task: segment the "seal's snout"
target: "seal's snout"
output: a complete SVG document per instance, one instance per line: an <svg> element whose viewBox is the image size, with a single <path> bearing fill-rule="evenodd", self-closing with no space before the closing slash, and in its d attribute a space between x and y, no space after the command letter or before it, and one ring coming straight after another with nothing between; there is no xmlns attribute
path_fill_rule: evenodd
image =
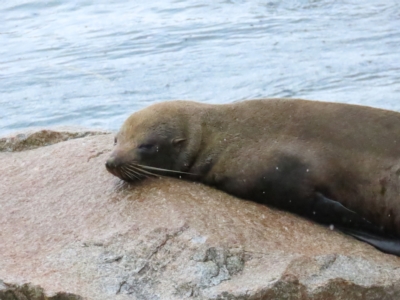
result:
<svg viewBox="0 0 400 300"><path fill-rule="evenodd" d="M105 165L108 171L113 174L116 175L116 170L118 167L118 163L115 157L111 157L106 161Z"/></svg>

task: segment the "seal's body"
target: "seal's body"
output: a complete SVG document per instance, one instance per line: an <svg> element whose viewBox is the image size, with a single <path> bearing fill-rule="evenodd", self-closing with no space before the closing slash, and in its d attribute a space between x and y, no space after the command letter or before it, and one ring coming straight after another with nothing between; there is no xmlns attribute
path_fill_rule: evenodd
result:
<svg viewBox="0 0 400 300"><path fill-rule="evenodd" d="M110 172L127 181L139 180L154 174L165 175L178 175L213 186L236 196L285 209L327 224L335 224L344 231L372 244L384 251L400 255L400 246L396 244L400 231L400 113L355 105L288 99L265 99L244 101L231 104L215 105L184 101L165 102L153 105L133 114L126 120L116 138L116 147L106 165ZM391 246L382 246L384 242Z"/></svg>

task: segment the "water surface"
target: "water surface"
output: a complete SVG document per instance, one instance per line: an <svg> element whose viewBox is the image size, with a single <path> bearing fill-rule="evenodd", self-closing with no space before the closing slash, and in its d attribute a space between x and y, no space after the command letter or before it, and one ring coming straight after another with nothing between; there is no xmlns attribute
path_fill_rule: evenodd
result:
<svg viewBox="0 0 400 300"><path fill-rule="evenodd" d="M400 111L400 6L395 0L302 0L242 1L238 0L188 1L157 0L140 3L136 1L55 1L12 0L3 2L0 8L0 135L34 126L75 125L116 130L129 114L154 102L173 99L189 99L213 103L223 103L245 99L267 97L293 97L360 104Z"/></svg>

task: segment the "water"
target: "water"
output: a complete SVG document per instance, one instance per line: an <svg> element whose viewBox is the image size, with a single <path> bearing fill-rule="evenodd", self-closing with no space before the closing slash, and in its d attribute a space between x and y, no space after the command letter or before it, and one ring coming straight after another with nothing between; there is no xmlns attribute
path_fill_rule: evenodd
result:
<svg viewBox="0 0 400 300"><path fill-rule="evenodd" d="M400 111L400 6L396 0L270 0L218 0L88 1L76 0L62 1L4 0L0 7L0 135L35 126L72 125L117 130L123 121L129 114L154 102L172 99L189 99L213 103L224 103L244 99L267 97L293 97L361 104Z"/></svg>

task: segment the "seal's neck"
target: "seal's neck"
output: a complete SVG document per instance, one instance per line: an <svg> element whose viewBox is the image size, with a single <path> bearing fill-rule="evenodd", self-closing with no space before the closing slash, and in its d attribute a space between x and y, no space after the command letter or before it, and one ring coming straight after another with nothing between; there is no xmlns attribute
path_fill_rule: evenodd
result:
<svg viewBox="0 0 400 300"><path fill-rule="evenodd" d="M187 171L199 175L201 177L208 173L208 172L216 161L216 157L224 150L224 146L223 141L227 132L226 124L230 123L225 121L228 116L221 110L222 106L218 105L203 104L196 110L196 114L191 114L188 118L189 123L187 123L189 141L186 153L189 163ZM225 122L221 122L224 118Z"/></svg>

